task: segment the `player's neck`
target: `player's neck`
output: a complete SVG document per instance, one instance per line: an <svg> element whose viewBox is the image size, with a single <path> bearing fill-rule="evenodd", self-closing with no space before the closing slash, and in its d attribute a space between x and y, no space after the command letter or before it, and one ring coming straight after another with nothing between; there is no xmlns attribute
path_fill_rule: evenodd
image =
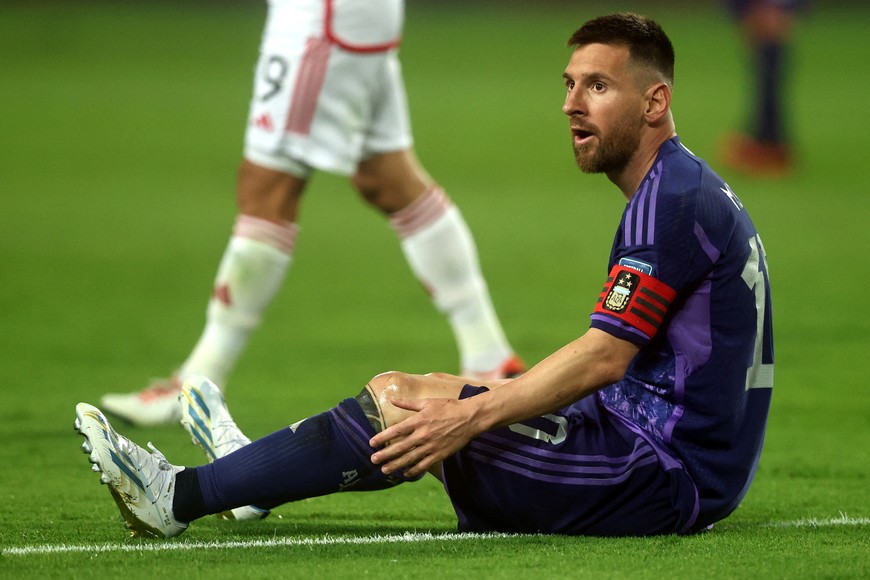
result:
<svg viewBox="0 0 870 580"><path fill-rule="evenodd" d="M627 201L630 201L655 161L661 146L676 135L672 127L666 130L658 131L649 138L642 140L628 164L620 172L612 172L607 174L608 179L620 189Z"/></svg>

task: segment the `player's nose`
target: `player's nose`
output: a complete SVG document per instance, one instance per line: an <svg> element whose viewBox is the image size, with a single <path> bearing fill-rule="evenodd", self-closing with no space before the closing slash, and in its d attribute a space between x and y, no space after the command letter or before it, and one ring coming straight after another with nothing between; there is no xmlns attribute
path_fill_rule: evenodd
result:
<svg viewBox="0 0 870 580"><path fill-rule="evenodd" d="M562 107L563 113L569 116L580 115L585 115L586 113L585 104L580 95L580 91L575 91L573 90L568 92Z"/></svg>

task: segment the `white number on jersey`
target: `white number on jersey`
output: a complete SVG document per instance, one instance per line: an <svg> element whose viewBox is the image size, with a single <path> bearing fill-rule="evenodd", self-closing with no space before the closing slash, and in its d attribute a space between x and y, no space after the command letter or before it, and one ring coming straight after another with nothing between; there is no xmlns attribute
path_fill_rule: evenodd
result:
<svg viewBox="0 0 870 580"><path fill-rule="evenodd" d="M766 289L769 282L767 278L768 274L765 252L759 236L757 234L749 238L750 254L742 273L742 278L750 290L754 291L757 321L754 353L751 366L747 369L746 382L746 389L755 388L773 388L773 364L764 364L762 354L764 341L766 297Z"/></svg>
<svg viewBox="0 0 870 580"><path fill-rule="evenodd" d="M567 418L551 414L546 414L541 417L547 419L555 423L557 427L555 436L547 432L533 428L521 423L512 424L508 427L513 432L535 439L551 443L555 445L562 443L566 439L567 431Z"/></svg>

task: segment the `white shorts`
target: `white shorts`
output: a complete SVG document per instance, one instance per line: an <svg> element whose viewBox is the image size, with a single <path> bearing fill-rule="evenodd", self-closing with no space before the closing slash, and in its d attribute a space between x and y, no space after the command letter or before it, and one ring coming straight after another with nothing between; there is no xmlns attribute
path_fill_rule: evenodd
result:
<svg viewBox="0 0 870 580"><path fill-rule="evenodd" d="M404 0L270 0L268 17L262 40L245 140L245 158L259 165L305 177L315 169L346 175L354 174L359 162L376 154L406 150L413 145L407 101L397 53L404 17Z"/></svg>

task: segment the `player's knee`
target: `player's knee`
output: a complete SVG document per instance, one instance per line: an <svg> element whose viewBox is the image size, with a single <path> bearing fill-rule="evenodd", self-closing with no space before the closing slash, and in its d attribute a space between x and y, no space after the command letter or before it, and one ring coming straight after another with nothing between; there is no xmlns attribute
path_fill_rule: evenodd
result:
<svg viewBox="0 0 870 580"><path fill-rule="evenodd" d="M415 176L391 175L376 171L359 171L351 179L352 184L366 202L388 215L394 213L407 207L427 191L429 185L425 181Z"/></svg>
<svg viewBox="0 0 870 580"><path fill-rule="evenodd" d="M383 185L382 180L373 175L361 172L356 174L350 179L353 186L367 203L379 209L385 213L391 213L393 204L391 195L388 188Z"/></svg>
<svg viewBox="0 0 870 580"><path fill-rule="evenodd" d="M410 412L396 407L389 402L393 399L415 399L426 395L421 391L420 376L395 371L389 371L376 376L369 381L361 396L357 398L376 430L380 430L387 426L397 423L407 417ZM371 400L366 400L367 395Z"/></svg>
<svg viewBox="0 0 870 580"><path fill-rule="evenodd" d="M417 395L415 387L417 382L415 375L412 375L397 371L389 371L380 374L372 378L368 384L373 394L377 397L379 401L387 401L392 398L413 398Z"/></svg>
<svg viewBox="0 0 870 580"><path fill-rule="evenodd" d="M298 207L305 185L305 180L290 174L270 169L245 161L239 169L237 184L237 203L240 213L278 222L283 221L295 221L298 211Z"/></svg>
<svg viewBox="0 0 870 580"><path fill-rule="evenodd" d="M786 38L790 34L793 23L793 15L790 11L774 5L762 3L750 12L747 22L751 36L758 41L781 41Z"/></svg>
<svg viewBox="0 0 870 580"><path fill-rule="evenodd" d="M363 172L357 172L350 178L351 184L367 201L372 197L376 195L378 188L378 180L373 177L373 176Z"/></svg>

